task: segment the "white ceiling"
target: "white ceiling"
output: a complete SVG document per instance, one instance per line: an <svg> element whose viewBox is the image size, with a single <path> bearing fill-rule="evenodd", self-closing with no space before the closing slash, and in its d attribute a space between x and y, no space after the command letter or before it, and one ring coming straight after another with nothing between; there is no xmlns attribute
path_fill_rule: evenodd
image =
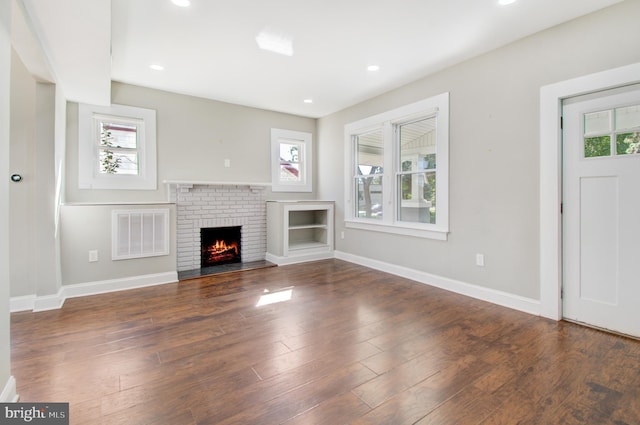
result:
<svg viewBox="0 0 640 425"><path fill-rule="evenodd" d="M111 14L104 10L109 0L22 0L44 43L53 67L65 86L90 86L85 80L95 74L97 81L106 79L105 50L111 49L110 79L133 84L255 107L313 117L321 117L539 31L613 4L622 0L520 0L509 6L499 6L495 0L192 0L189 8L176 7L168 0L111 0ZM294 54L290 57L260 50L254 38L265 28L292 38ZM150 64L163 64L163 72L149 69ZM381 66L378 72L368 72L366 67L373 64ZM105 34L110 27L111 46L105 46ZM314 99L312 104L303 103L303 99Z"/></svg>

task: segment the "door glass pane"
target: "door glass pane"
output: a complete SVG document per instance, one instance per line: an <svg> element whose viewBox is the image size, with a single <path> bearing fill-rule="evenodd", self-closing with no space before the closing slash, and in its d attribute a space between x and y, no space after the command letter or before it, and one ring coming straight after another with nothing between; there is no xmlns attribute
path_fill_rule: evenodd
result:
<svg viewBox="0 0 640 425"><path fill-rule="evenodd" d="M607 133L611 131L611 112L613 111L607 110L609 111L604 111L585 114L584 117L584 134L587 135L599 133Z"/></svg>
<svg viewBox="0 0 640 425"><path fill-rule="evenodd" d="M616 153L619 155L636 154L640 153L640 132L633 133L625 133L616 135Z"/></svg>
<svg viewBox="0 0 640 425"><path fill-rule="evenodd" d="M400 150L400 162L402 165L402 171L418 171L435 168L436 136L436 117L432 117L413 122L399 125L398 130Z"/></svg>
<svg viewBox="0 0 640 425"><path fill-rule="evenodd" d="M611 150L610 145L611 137L609 136L603 136L597 137L585 138L584 143L584 154L585 158L599 157L606 156L611 156Z"/></svg>
<svg viewBox="0 0 640 425"><path fill-rule="evenodd" d="M382 177L379 175L372 176L364 178L362 177L355 178L356 188L356 217L362 218L383 219L382 200Z"/></svg>
<svg viewBox="0 0 640 425"><path fill-rule="evenodd" d="M616 120L616 130L622 130L636 128L640 127L640 105L635 105L633 106L624 107L620 108L616 108L615 112Z"/></svg>

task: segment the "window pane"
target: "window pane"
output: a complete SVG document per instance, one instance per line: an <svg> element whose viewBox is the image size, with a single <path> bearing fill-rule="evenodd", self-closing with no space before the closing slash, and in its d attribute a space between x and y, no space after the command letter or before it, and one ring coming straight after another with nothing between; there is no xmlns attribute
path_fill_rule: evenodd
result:
<svg viewBox="0 0 640 425"><path fill-rule="evenodd" d="M367 218L382 219L383 215L382 206L382 180L381 176L372 176L364 178L360 177L356 178L357 201L356 202L356 216L362 218Z"/></svg>
<svg viewBox="0 0 640 425"><path fill-rule="evenodd" d="M281 163L284 162L296 163L300 162L301 150L301 145L298 143L294 143L280 142L280 159Z"/></svg>
<svg viewBox="0 0 640 425"><path fill-rule="evenodd" d="M585 138L584 145L584 154L585 158L607 156L611 156L610 141L611 140L610 136L603 136L599 137Z"/></svg>
<svg viewBox="0 0 640 425"><path fill-rule="evenodd" d="M617 108L615 112L616 114L616 130L622 130L635 128L640 127L640 105L628 106L630 107Z"/></svg>
<svg viewBox="0 0 640 425"><path fill-rule="evenodd" d="M301 181L300 164L296 163L280 162L280 181L291 182L296 182Z"/></svg>
<svg viewBox="0 0 640 425"><path fill-rule="evenodd" d="M430 117L417 121L399 125L397 131L401 164L400 169L401 173L398 177L398 190L399 196L398 217L399 221L415 223L435 223L435 179L436 157L436 117Z"/></svg>
<svg viewBox="0 0 640 425"><path fill-rule="evenodd" d="M585 135L597 133L607 133L611 131L611 110L607 110L609 111L604 111L585 114L584 117L584 131Z"/></svg>
<svg viewBox="0 0 640 425"><path fill-rule="evenodd" d="M616 137L616 153L619 155L636 154L640 154L640 132L636 132L634 133L628 133L618 134Z"/></svg>
<svg viewBox="0 0 640 425"><path fill-rule="evenodd" d="M401 191L401 196L399 212L399 221L419 223L430 223L435 224L436 220L436 179L435 172L430 172L426 173L420 173L404 174L399 176Z"/></svg>
<svg viewBox="0 0 640 425"><path fill-rule="evenodd" d="M383 147L383 133L381 128L372 132L360 135L354 136L354 138L356 149L356 174L360 175L381 174L383 173L383 156L384 152Z"/></svg>
<svg viewBox="0 0 640 425"><path fill-rule="evenodd" d="M100 141L101 146L135 149L137 148L137 131L138 133L137 125L133 124L127 124L114 122L100 121L101 138Z"/></svg>
<svg viewBox="0 0 640 425"><path fill-rule="evenodd" d="M136 152L132 153L122 152L106 149L99 149L99 173L104 174L115 174L138 175L138 155Z"/></svg>
<svg viewBox="0 0 640 425"><path fill-rule="evenodd" d="M400 161L402 165L402 171L418 171L435 168L436 136L436 117L431 117L426 119L404 124L398 126L400 149Z"/></svg>

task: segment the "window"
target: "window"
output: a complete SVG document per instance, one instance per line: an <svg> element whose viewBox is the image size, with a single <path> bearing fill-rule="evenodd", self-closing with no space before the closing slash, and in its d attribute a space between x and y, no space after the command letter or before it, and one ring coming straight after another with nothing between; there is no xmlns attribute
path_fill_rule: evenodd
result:
<svg viewBox="0 0 640 425"><path fill-rule="evenodd" d="M640 153L640 105L629 106L584 114L584 125L583 129L584 139L584 158L606 157L613 155L617 156L632 155Z"/></svg>
<svg viewBox="0 0 640 425"><path fill-rule="evenodd" d="M81 104L79 108L79 188L84 189L124 189L153 190L157 189L156 170L156 134L155 111L146 109L119 105L114 105L106 107Z"/></svg>
<svg viewBox="0 0 640 425"><path fill-rule="evenodd" d="M446 240L448 228L448 92L428 99L349 124L345 128L346 158L346 173L347 177L345 219L347 227L357 228Z"/></svg>
<svg viewBox="0 0 640 425"><path fill-rule="evenodd" d="M277 129L271 129L272 157L272 190L275 192L312 192L312 135L309 133L294 131Z"/></svg>

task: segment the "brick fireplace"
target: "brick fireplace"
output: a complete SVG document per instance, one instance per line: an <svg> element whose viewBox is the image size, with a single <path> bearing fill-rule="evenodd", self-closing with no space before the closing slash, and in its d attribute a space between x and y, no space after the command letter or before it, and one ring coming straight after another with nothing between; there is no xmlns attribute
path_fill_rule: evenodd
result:
<svg viewBox="0 0 640 425"><path fill-rule="evenodd" d="M242 263L264 260L266 251L266 203L264 197L265 187L256 185L206 184L169 184L170 200L176 203L177 219L177 272L200 269L201 263L201 229L207 228L240 226L241 230L241 259Z"/></svg>

